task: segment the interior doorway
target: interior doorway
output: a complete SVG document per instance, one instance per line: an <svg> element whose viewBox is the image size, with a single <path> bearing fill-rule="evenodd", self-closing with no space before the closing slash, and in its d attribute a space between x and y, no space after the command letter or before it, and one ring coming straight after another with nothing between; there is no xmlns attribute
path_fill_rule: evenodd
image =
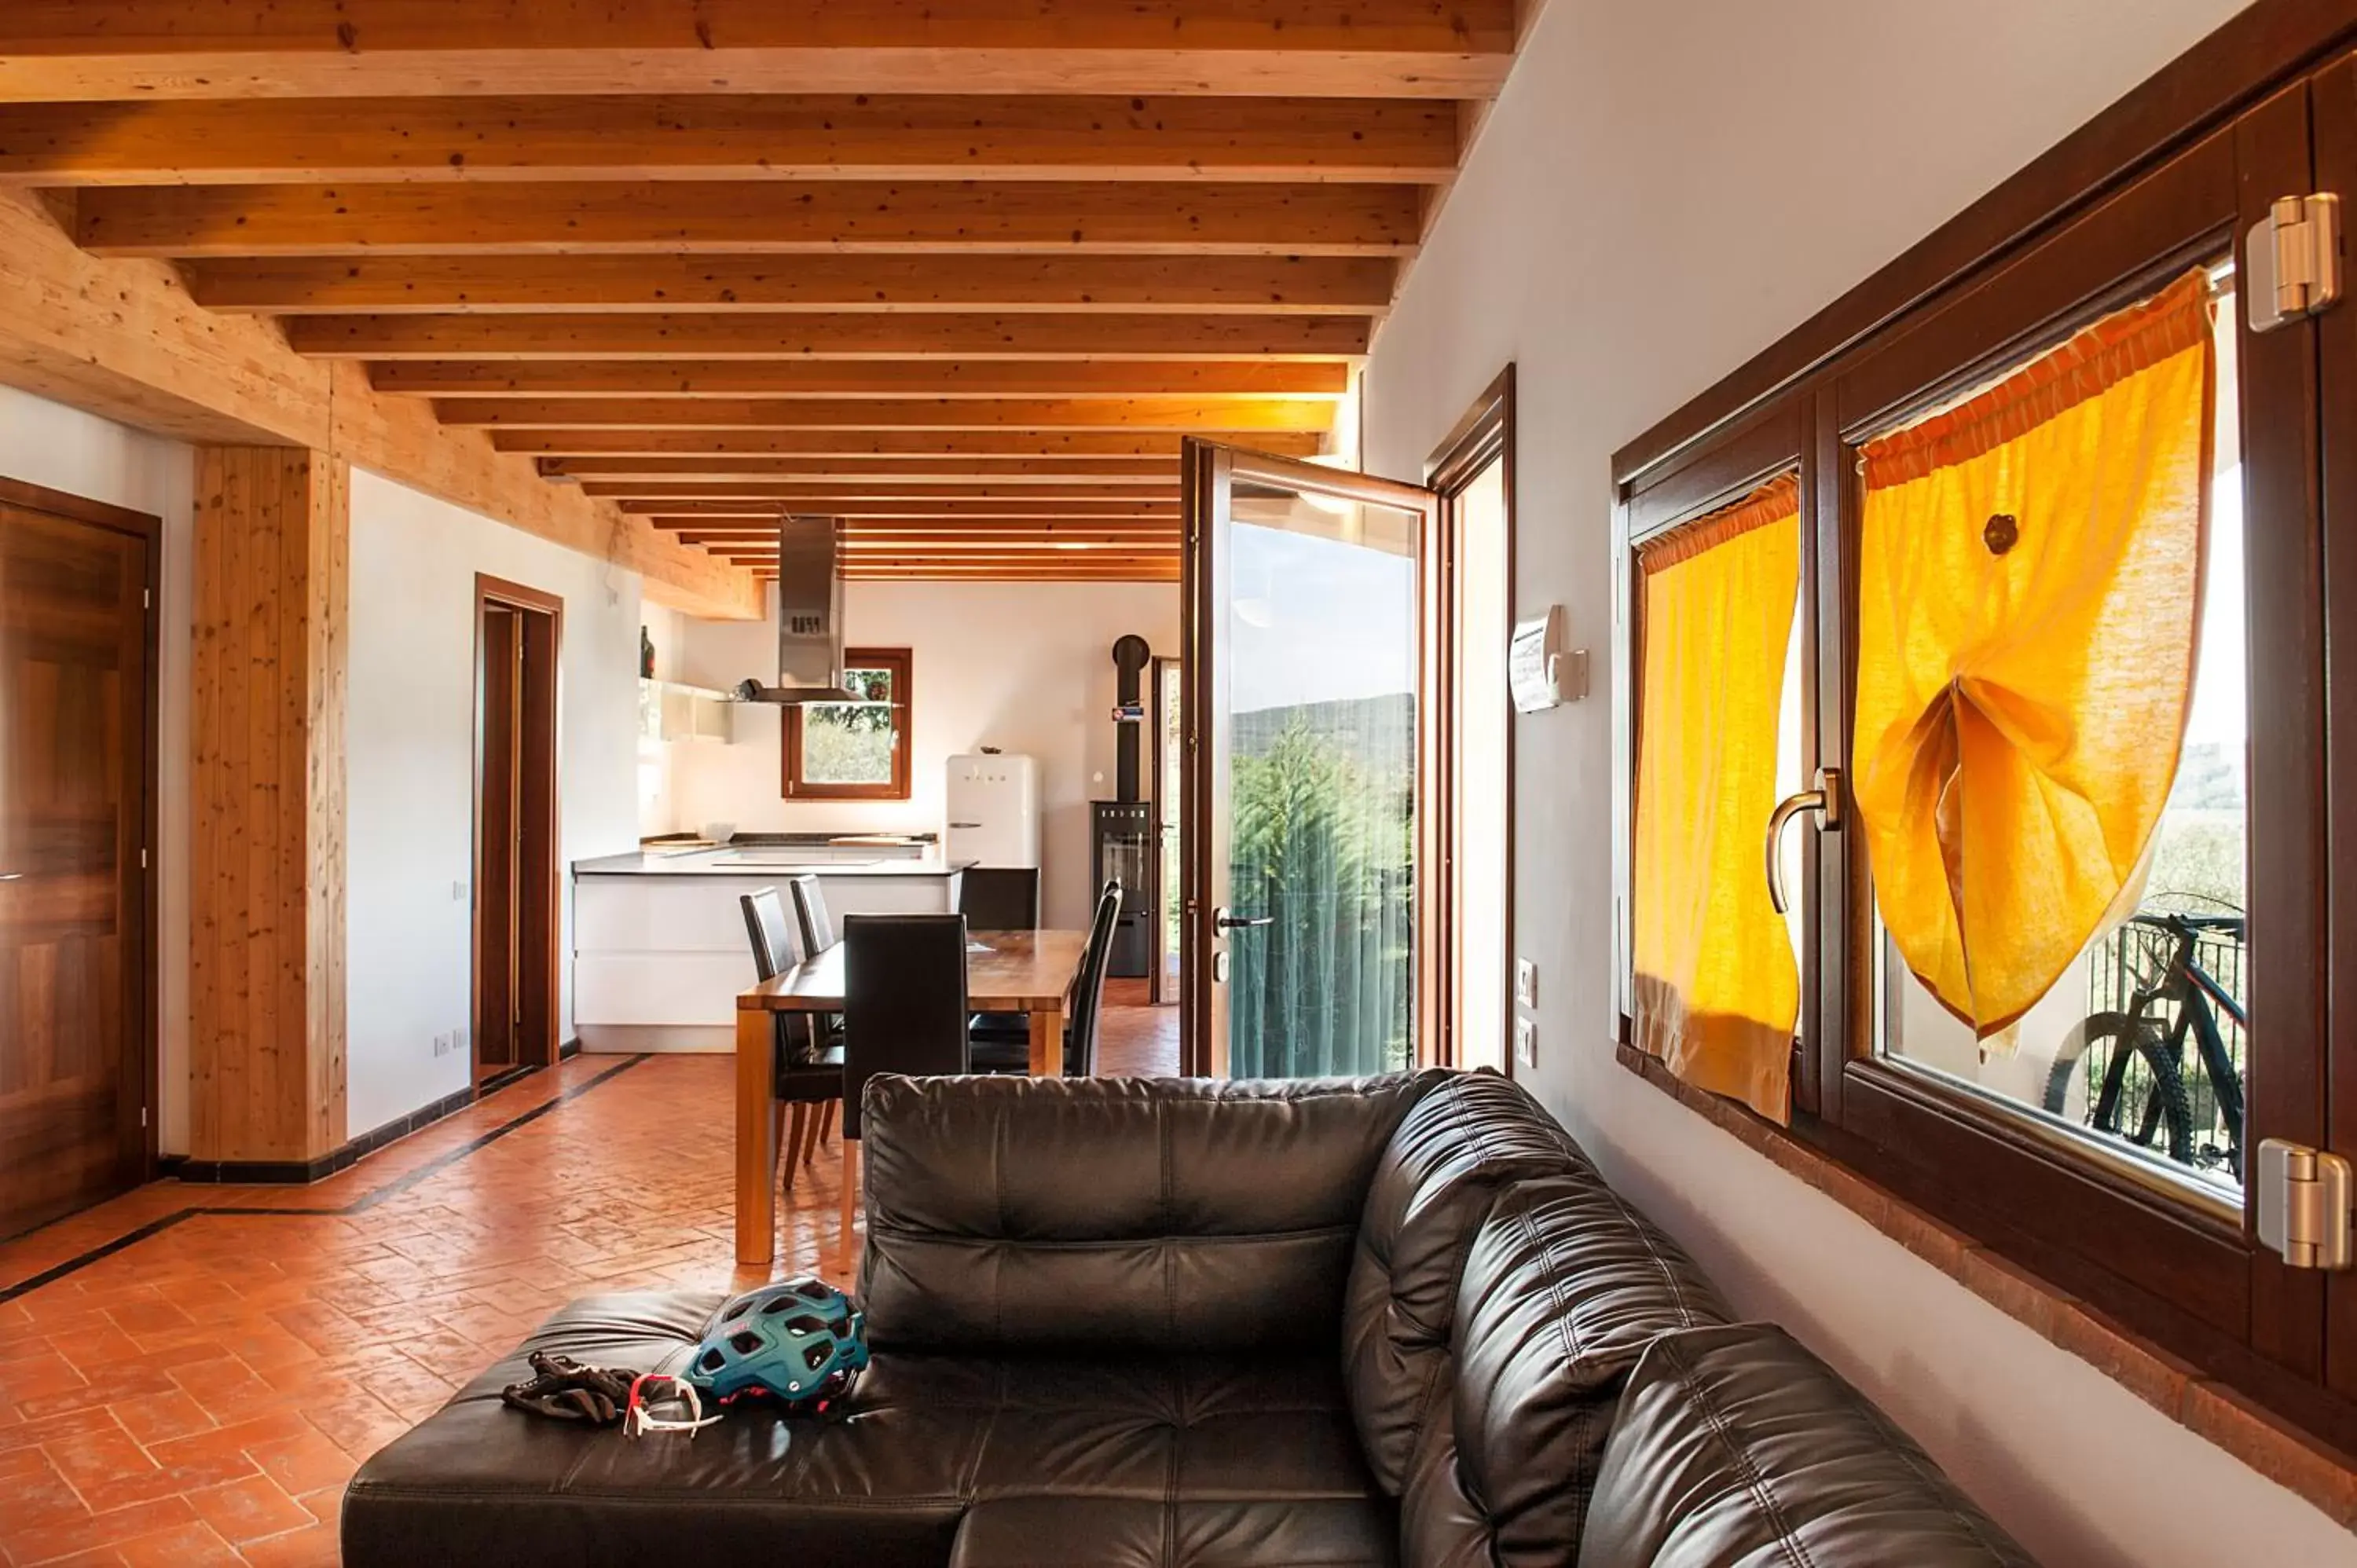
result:
<svg viewBox="0 0 2357 1568"><path fill-rule="evenodd" d="M156 908L148 865L154 843L157 715L153 604L157 592L158 522L154 517L0 479L0 1240L133 1187L153 1176L156 1134Z"/></svg>
<svg viewBox="0 0 2357 1568"><path fill-rule="evenodd" d="M477 651L472 1069L478 1088L519 1069L552 1064L559 1055L560 897L557 795L558 696L563 615L562 600L529 587L479 574L477 580Z"/></svg>

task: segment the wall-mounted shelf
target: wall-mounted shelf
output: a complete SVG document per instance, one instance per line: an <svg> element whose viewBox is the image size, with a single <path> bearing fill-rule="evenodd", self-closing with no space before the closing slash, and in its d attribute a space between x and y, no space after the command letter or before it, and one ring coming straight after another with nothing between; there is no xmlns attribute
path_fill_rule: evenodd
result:
<svg viewBox="0 0 2357 1568"><path fill-rule="evenodd" d="M677 682L640 679L640 734L645 738L665 741L714 740L726 744L732 742L735 699L723 693Z"/></svg>

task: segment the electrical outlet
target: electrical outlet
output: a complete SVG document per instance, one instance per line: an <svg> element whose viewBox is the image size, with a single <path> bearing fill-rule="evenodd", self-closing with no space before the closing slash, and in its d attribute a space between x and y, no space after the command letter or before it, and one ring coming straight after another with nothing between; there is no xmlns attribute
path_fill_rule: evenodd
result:
<svg viewBox="0 0 2357 1568"><path fill-rule="evenodd" d="M1538 972L1535 961L1527 958L1517 958L1515 968L1514 995L1517 1004L1527 1007L1536 1006Z"/></svg>
<svg viewBox="0 0 2357 1568"><path fill-rule="evenodd" d="M1526 1017L1517 1017L1514 1023L1514 1055L1518 1065L1526 1068L1535 1068L1535 1022Z"/></svg>

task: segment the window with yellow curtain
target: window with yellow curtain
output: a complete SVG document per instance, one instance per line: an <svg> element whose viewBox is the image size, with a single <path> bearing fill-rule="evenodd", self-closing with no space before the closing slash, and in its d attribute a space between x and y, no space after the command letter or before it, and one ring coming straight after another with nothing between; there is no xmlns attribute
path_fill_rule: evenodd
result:
<svg viewBox="0 0 2357 1568"><path fill-rule="evenodd" d="M2193 271L1933 413L1864 446L1856 717L1850 781L1883 933L1881 1035L1886 1055L1955 1077L2196 1174L2239 1177L2244 676L2238 485L2212 480L2233 468L2234 420L2219 416L2221 378L2232 378L2231 282L2222 269ZM2218 984L2216 1073L2167 1040L2168 1006L2136 997L2182 970L2189 955ZM2205 554L2223 590L2203 598Z"/></svg>
<svg viewBox="0 0 2357 1568"><path fill-rule="evenodd" d="M1637 550L1640 659L1631 862L1632 1015L1634 1043L1690 1084L1736 1099L1780 1123L1790 1120L1792 1046L1798 1004L1798 975L1790 928L1770 903L1761 860L1767 823L1780 794L1780 756L1789 749L1786 691L1800 566L1797 478L1786 475L1727 508L1641 543Z"/></svg>

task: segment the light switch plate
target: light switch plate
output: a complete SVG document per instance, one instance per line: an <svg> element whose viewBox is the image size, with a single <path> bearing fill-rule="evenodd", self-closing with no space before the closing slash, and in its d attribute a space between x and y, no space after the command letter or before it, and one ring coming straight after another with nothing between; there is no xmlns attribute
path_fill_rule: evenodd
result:
<svg viewBox="0 0 2357 1568"><path fill-rule="evenodd" d="M1517 1065L1531 1069L1535 1066L1535 1022L1526 1017L1518 1017L1514 1023L1514 1053Z"/></svg>
<svg viewBox="0 0 2357 1568"><path fill-rule="evenodd" d="M1538 979L1536 962L1527 958L1518 958L1515 966L1514 997L1517 1004L1523 1006L1535 1006Z"/></svg>

